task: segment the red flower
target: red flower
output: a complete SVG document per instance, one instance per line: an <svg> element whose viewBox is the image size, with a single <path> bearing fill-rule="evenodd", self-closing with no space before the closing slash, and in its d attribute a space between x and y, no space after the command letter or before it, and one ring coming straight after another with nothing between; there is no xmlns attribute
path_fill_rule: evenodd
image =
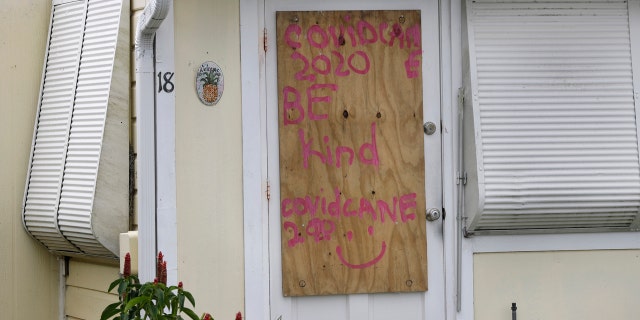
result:
<svg viewBox="0 0 640 320"><path fill-rule="evenodd" d="M242 316L241 312L238 312L236 315L236 316L235 320L242 320Z"/></svg>
<svg viewBox="0 0 640 320"><path fill-rule="evenodd" d="M130 276L131 274L131 260L130 253L126 253L124 260L123 276L125 277L125 278Z"/></svg>
<svg viewBox="0 0 640 320"><path fill-rule="evenodd" d="M182 289L183 287L183 283L181 280L178 284L178 288Z"/></svg>
<svg viewBox="0 0 640 320"><path fill-rule="evenodd" d="M205 320L212 320L211 315L208 313L206 313L204 314L202 319Z"/></svg>
<svg viewBox="0 0 640 320"><path fill-rule="evenodd" d="M156 273L156 277L161 280L162 278L161 274L162 272L162 264L164 261L163 259L164 257L161 251L158 254L157 258Z"/></svg>
<svg viewBox="0 0 640 320"><path fill-rule="evenodd" d="M163 261L161 265L160 273L160 277L159 281L164 284L166 285L167 283L167 268L166 261Z"/></svg>

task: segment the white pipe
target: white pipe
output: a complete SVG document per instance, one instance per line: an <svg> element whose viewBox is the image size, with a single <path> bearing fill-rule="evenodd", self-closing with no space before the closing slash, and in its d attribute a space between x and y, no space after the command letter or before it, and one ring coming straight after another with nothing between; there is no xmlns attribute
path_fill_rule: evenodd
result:
<svg viewBox="0 0 640 320"><path fill-rule="evenodd" d="M59 283L58 290L59 288L58 297L58 315L60 320L65 320L67 319L65 307L66 303L66 267L65 258L61 256L57 257L59 268L59 280L58 278Z"/></svg>
<svg viewBox="0 0 640 320"><path fill-rule="evenodd" d="M137 212L138 216L139 246L139 276L141 281L152 281L155 275L156 237L156 204L155 125L155 93L153 47L155 33L167 15L171 4L171 0L152 0L145 8L137 23L135 42L136 76L136 95L137 147L137 178L138 200Z"/></svg>

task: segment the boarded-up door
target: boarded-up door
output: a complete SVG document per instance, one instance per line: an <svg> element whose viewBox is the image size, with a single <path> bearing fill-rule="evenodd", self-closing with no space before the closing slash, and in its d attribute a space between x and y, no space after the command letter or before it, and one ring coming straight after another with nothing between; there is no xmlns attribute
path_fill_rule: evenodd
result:
<svg viewBox="0 0 640 320"><path fill-rule="evenodd" d="M421 60L422 53L420 12L416 10L387 10L383 11L289 11L277 13L278 88L281 222L283 288L285 296L356 293L422 291L427 289L427 273L425 225L425 211L422 79Z"/></svg>
<svg viewBox="0 0 640 320"><path fill-rule="evenodd" d="M401 8L371 8L363 3L358 10L344 10L335 2L324 2L312 10L307 6L302 10L274 2L267 2L266 19L269 37L267 58L268 132L278 132L269 136L269 158L269 172L273 196L270 203L270 242L272 318L295 319L337 319L369 314L374 318L397 309L398 317L414 315L416 319L423 318L428 305L440 305L429 312L436 315L444 311L441 240L439 232L430 232L424 214L428 207L441 208L439 133L425 137L422 124L427 121L439 121L437 5L417 2ZM302 300L291 296L322 296ZM391 297L384 292L406 292ZM354 293L369 293L373 295L347 295Z"/></svg>

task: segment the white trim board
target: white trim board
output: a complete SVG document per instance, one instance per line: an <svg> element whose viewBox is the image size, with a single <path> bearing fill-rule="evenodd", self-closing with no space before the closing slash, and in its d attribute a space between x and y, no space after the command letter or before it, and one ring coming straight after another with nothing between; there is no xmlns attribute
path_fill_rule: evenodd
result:
<svg viewBox="0 0 640 320"><path fill-rule="evenodd" d="M266 161L262 159L266 153L266 118L263 113L265 109L264 92L264 54L262 43L264 24L264 2L260 0L240 0L240 10L242 102L243 198L244 232L245 313L246 319L269 319L269 267L268 244L268 222L261 212L266 212L267 202L265 198L267 176ZM261 157L254 156L258 150Z"/></svg>
<svg viewBox="0 0 640 320"><path fill-rule="evenodd" d="M479 236L469 239L463 240L469 249L470 253L505 252L556 251L597 250L605 250L636 249L640 248L640 234L636 232L620 232L618 233L596 233L574 234L548 234L526 235L494 236Z"/></svg>
<svg viewBox="0 0 640 320"><path fill-rule="evenodd" d="M178 284L177 271L178 258L177 251L176 183L175 122L175 89L170 92L156 92L156 167L157 172L156 219L156 234L157 250L162 252L167 262L167 282L174 285ZM160 71L164 75L168 73L172 75L175 71L174 56L174 17L172 4L165 20L156 32L155 77Z"/></svg>

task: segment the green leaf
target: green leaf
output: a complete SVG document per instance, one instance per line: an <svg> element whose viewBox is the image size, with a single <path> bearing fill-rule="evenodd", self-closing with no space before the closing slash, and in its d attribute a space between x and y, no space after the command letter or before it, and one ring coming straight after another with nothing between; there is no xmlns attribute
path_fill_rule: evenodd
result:
<svg viewBox="0 0 640 320"><path fill-rule="evenodd" d="M154 284L146 283L140 286L140 296L151 296L154 294L155 290L155 289L153 285Z"/></svg>
<svg viewBox="0 0 640 320"><path fill-rule="evenodd" d="M179 303L178 299L172 299L170 303L171 309L173 315L176 315L179 308L178 303Z"/></svg>
<svg viewBox="0 0 640 320"><path fill-rule="evenodd" d="M124 279L120 278L119 278L115 280L111 283L107 292L111 292L120 282L124 281Z"/></svg>
<svg viewBox="0 0 640 320"><path fill-rule="evenodd" d="M116 302L107 306L103 311L100 318L102 320L106 320L112 317L120 312L120 310L118 307L120 304L120 302Z"/></svg>
<svg viewBox="0 0 640 320"><path fill-rule="evenodd" d="M129 301L128 302L125 307L124 312L126 312L128 311L135 306L138 305L142 306L148 302L150 298L146 296L141 296L134 298Z"/></svg>
<svg viewBox="0 0 640 320"><path fill-rule="evenodd" d="M200 320L200 319L192 310L188 308L184 308L182 311L190 317L191 319L196 320Z"/></svg>
<svg viewBox="0 0 640 320"><path fill-rule="evenodd" d="M121 281L118 286L118 292L121 297L122 295L122 294L130 290L126 290L129 288L129 283L126 281Z"/></svg>
<svg viewBox="0 0 640 320"><path fill-rule="evenodd" d="M158 307L161 309L165 306L165 298L164 291L158 288L158 289L155 290L154 296L157 302Z"/></svg>
<svg viewBox="0 0 640 320"><path fill-rule="evenodd" d="M158 309L154 304L152 304L147 308L145 309L147 314L152 319L157 319L159 310Z"/></svg>
<svg viewBox="0 0 640 320"><path fill-rule="evenodd" d="M184 308L184 301L185 297L184 294L180 294L178 298L179 306L180 308Z"/></svg>
<svg viewBox="0 0 640 320"><path fill-rule="evenodd" d="M167 300L173 299L175 297L175 293L173 292L171 288L165 288L164 293L164 294L167 298Z"/></svg>
<svg viewBox="0 0 640 320"><path fill-rule="evenodd" d="M184 296L188 299L193 307L195 307L195 302L194 298L192 294L186 291L183 291Z"/></svg>

